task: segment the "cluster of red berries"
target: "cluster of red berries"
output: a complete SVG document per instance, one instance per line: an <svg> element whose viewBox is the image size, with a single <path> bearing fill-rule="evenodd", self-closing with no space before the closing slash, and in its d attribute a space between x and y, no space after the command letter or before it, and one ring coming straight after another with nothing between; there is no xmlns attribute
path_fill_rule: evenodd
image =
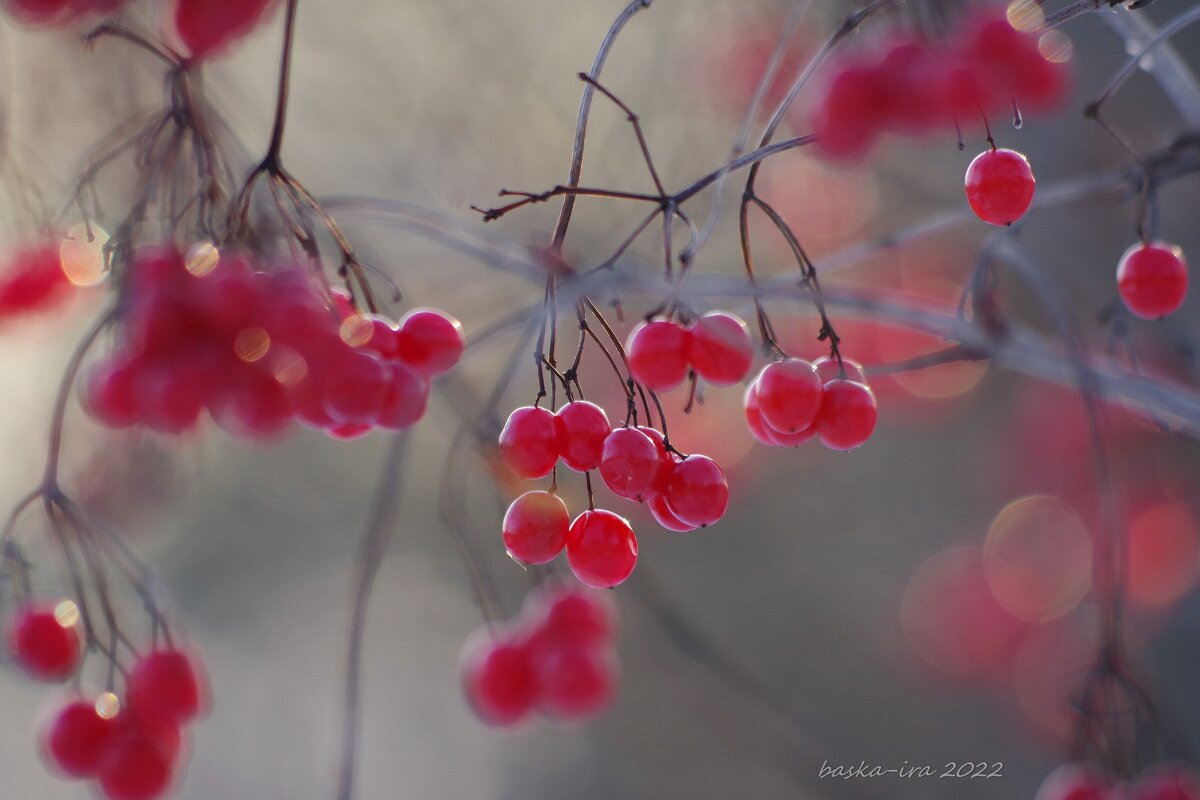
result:
<svg viewBox="0 0 1200 800"><path fill-rule="evenodd" d="M153 800L166 794L184 752L183 727L197 718L206 707L204 684L196 657L177 649L160 649L140 657L128 672L124 704L111 692L89 699L78 697L55 709L42 736L42 750L50 767L66 779L94 779L106 800ZM8 647L11 658L34 679L50 682L65 682L79 671L83 655L78 608L68 600L53 605L27 604L18 609L8 627Z"/></svg>
<svg viewBox="0 0 1200 800"><path fill-rule="evenodd" d="M84 384L84 404L96 419L115 428L141 423L160 431L178 433L194 427L204 409L235 434L252 437L276 434L294 419L338 438L354 438L376 428L399 431L415 424L425 413L430 379L452 368L465 347L459 323L438 311L411 311L397 328L382 318L355 314L346 296L335 294L333 309L309 272L299 269L258 273L240 255L225 255L208 246L184 256L172 248L143 251L134 260L127 287L118 352L92 368Z"/></svg>
<svg viewBox="0 0 1200 800"><path fill-rule="evenodd" d="M982 114L1008 111L1013 101L1036 110L1051 108L1064 98L1069 81L1065 65L1047 59L1040 50L1038 36L1018 30L1002 15L966 19L960 28L939 42L918 38L898 40L879 57L863 56L843 66L829 84L813 119L821 149L832 158L851 158L863 155L882 133L918 134L951 129L957 124L978 120Z"/></svg>
<svg viewBox="0 0 1200 800"><path fill-rule="evenodd" d="M965 177L965 191L970 207L981 220L993 225L1010 225L1022 217L1030 207L1035 193L1036 183L1029 161L1023 154L1009 149L992 147L976 156L969 165Z"/></svg>
<svg viewBox="0 0 1200 800"><path fill-rule="evenodd" d="M680 385L691 371L714 386L727 386L740 382L749 372L753 361L754 349L749 331L744 321L729 313L717 311L703 315L686 327L668 319L652 320L639 324L631 333L625 345L630 374L637 382L654 391L668 391Z"/></svg>
<svg viewBox="0 0 1200 800"><path fill-rule="evenodd" d="M59 248L56 243L46 243L18 249L9 259L9 263L0 277L0 319L42 311L54 305L67 295L72 285L63 269Z"/></svg>
<svg viewBox="0 0 1200 800"><path fill-rule="evenodd" d="M1068 764L1053 772L1040 787L1035 800L1200 800L1200 780L1189 767L1182 765L1167 766L1141 777L1134 783L1126 784L1113 781L1101 772L1082 764Z"/></svg>
<svg viewBox="0 0 1200 800"><path fill-rule="evenodd" d="M1173 313L1181 306L1186 294L1188 280L1187 265L1180 247L1166 242L1147 242L1133 245L1124 254L1119 262L1116 275L1119 294L1130 313L1142 319L1158 319Z"/></svg>
<svg viewBox="0 0 1200 800"><path fill-rule="evenodd" d="M878 413L874 392L867 386L861 366L850 360L825 357L812 362L794 358L768 364L747 388L744 398L744 411L752 437L764 445L796 447L816 437L828 448L841 451L851 450L866 443L876 427Z"/></svg>
<svg viewBox="0 0 1200 800"><path fill-rule="evenodd" d="M185 47L192 60L202 60L222 53L232 44L254 30L277 0L174 0L171 4L172 33ZM3 0L6 11L16 19L26 24L41 26L67 25L89 15L111 15L126 4L129 0Z"/></svg>
<svg viewBox="0 0 1200 800"><path fill-rule="evenodd" d="M722 469L705 455L684 456L669 450L661 433L649 427L611 427L604 410L588 401L566 403L556 414L542 408L527 406L512 411L499 437L499 456L512 472L523 478L540 478L550 473L560 459L572 470L583 472L598 470L606 485L620 497L647 502L655 519L667 530L688 531L717 522L728 507L729 489ZM509 554L521 563L546 564L565 549L574 574L587 585L603 589L621 583L633 572L637 558L637 539L628 521L611 511L590 509L571 520L565 503L553 492L529 491L512 501L503 521L503 538Z"/></svg>
<svg viewBox="0 0 1200 800"><path fill-rule="evenodd" d="M557 585L531 592L519 618L504 628L484 626L467 640L461 662L461 681L470 705L481 720L493 726L513 726L529 718L534 710L553 721L572 722L592 717L603 711L614 697L619 678L613 643L616 616L608 603L590 593Z"/></svg>

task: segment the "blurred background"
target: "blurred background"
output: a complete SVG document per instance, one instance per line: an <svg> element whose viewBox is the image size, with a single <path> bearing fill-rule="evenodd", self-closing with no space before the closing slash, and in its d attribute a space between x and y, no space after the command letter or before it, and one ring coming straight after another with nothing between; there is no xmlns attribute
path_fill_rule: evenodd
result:
<svg viewBox="0 0 1200 800"><path fill-rule="evenodd" d="M602 496L640 532L641 559L632 579L613 594L621 614L622 692L604 718L578 729L538 723L501 733L476 721L461 696L456 665L462 641L481 623L463 563L434 502L447 477L442 466L458 425L493 425L536 393L535 373L523 366L497 410L482 404L518 340L499 336L475 346L413 435L397 526L372 603L367 638L358 797L467 798L1031 798L1070 740L1069 696L1096 645L1091 569L1099 506L1081 404L1074 394L969 363L874 380L882 414L878 434L860 451L768 450L753 443L741 419L741 389L711 389L690 416L685 389L664 398L679 448L708 453L727 468L734 501L724 522L695 534L662 533L640 507ZM354 560L388 442L378 435L345 444L302 429L267 447L248 446L209 425L183 441L98 430L74 405L67 423L67 486L126 535L158 572L189 638L203 650L215 694L212 716L198 727L179 799L329 797L334 787ZM621 0L402 3L345 0L300 3L285 164L316 194L397 198L433 209L483 233L534 245L547 241L558 205L535 206L484 227L470 205L491 206L499 188L543 191L566 178L581 82ZM603 81L639 114L664 183L680 188L724 161L790 3L764 0L658 0L621 34ZM1197 446L1132 414L1119 414L1110 427L1118 500L1131 543L1131 647L1164 712L1186 737L1200 734ZM0 29L0 90L8 163L59 208L106 132L163 103L160 65L119 41L98 41L88 53L76 29L49 31ZM964 151L950 137L888 140L861 167L832 166L801 150L778 157L763 170L762 185L816 260L963 204L962 175L983 137L969 130ZM0 327L0 507L11 506L41 475L52 400L71 348L103 304L103 289L86 289L53 314ZM1042 268L1068 291L1082 338L1099 351L1112 343L1099 315L1114 300L1114 264L1134 238L1132 199L1112 190L1031 215L1020 234ZM388 313L434 304L462 319L469 337L541 299L541 289L400 230L347 219L354 244L398 281L406 297ZM1068 178L1125 167L1129 157L1079 111L1126 59L1126 45L1098 13L1067 23L1076 80L1069 106L1017 129L994 119L997 142L1028 154L1042 190ZM872 286L952 309L991 230L971 218L944 234L858 260L828 276L829 285ZM249 153L261 152L269 135L281 21L277 13L256 37L206 71L206 94ZM79 798L89 790L53 779L38 760L35 727L54 694L7 669L0 680L0 794L7 798ZM450 474L505 613L515 615L532 579L504 555L498 523L516 486L496 487L479 461ZM596 99L583 183L639 191L652 189L624 114ZM1167 381L1195 385L1196 298L1166 322L1131 325L1143 368ZM1159 150L1186 128L1151 78L1140 73L1113 100L1107 115L1143 153ZM602 262L640 219L641 208L583 199L566 246L568 260L583 265ZM869 365L905 360L945 344L870 320L836 317L845 353ZM1200 254L1200 182L1191 177L1162 186L1153 209L1154 234ZM996 779L819 779L822 764L890 767L1002 762ZM809 11L785 64L795 68L853 8L822 1ZM36 513L20 529L37 564L35 590L61 593L63 578ZM781 304L774 317L782 340L799 355L818 355L816 317ZM735 214L726 213L697 265L704 272L739 271ZM601 361L587 358L583 383L615 420L624 406ZM1001 289L1014 317L1048 330L1029 293L1006 279ZM754 243L764 275L793 271L782 243L764 235ZM1139 15L1159 26L1194 5L1184 0L1159 0ZM1200 69L1200 27L1175 38L1176 52ZM29 233L11 207L1 225L9 247ZM653 266L661 244L652 232L630 251ZM571 474L562 488L572 510L583 506L583 485ZM629 299L621 332L649 309ZM133 10L151 27L159 8L149 2ZM711 199L702 196L692 214L703 221ZM878 46L869 30L850 47ZM788 123L806 133L803 107Z"/></svg>

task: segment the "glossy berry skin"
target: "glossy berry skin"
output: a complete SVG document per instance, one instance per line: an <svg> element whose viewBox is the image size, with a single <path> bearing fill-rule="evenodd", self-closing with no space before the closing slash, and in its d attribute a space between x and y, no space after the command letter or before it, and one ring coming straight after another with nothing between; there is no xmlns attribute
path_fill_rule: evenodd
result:
<svg viewBox="0 0 1200 800"><path fill-rule="evenodd" d="M558 496L545 491L538 490L525 493L514 500L504 516L502 527L503 540L509 555L517 561L527 564L543 564L553 560L564 549L570 524L569 513L566 506Z"/></svg>
<svg viewBox="0 0 1200 800"><path fill-rule="evenodd" d="M711 458L700 455L691 455L674 465L664 495L668 509L683 523L703 527L717 522L724 514L729 504L729 487L723 471Z"/></svg>
<svg viewBox="0 0 1200 800"><path fill-rule="evenodd" d="M1135 316L1145 319L1156 319L1169 315L1181 306L1185 297L1188 283L1187 265L1180 247L1163 242L1156 242L1152 244L1137 244L1128 249L1121 258L1117 270L1118 291L1127 309Z"/></svg>
<svg viewBox="0 0 1200 800"><path fill-rule="evenodd" d="M1080 764L1067 764L1057 769L1046 778L1035 796L1035 800L1118 800L1119 796L1111 791L1111 785L1109 781L1086 765Z"/></svg>
<svg viewBox="0 0 1200 800"><path fill-rule="evenodd" d="M198 658L180 650L159 650L150 653L136 662L129 675L126 698L129 708L144 722L177 727L194 719L200 714L204 703L203 683L199 673Z"/></svg>
<svg viewBox="0 0 1200 800"><path fill-rule="evenodd" d="M511 642L493 638L488 629L482 629L466 644L461 666L461 678L465 694L476 715L485 723L499 727L514 726L527 718L532 711L539 692L538 682L529 648L521 642Z"/></svg>
<svg viewBox="0 0 1200 800"><path fill-rule="evenodd" d="M166 795L172 781L179 745L132 721L121 720L121 729L109 746L98 776L100 789L107 800L155 800Z"/></svg>
<svg viewBox="0 0 1200 800"><path fill-rule="evenodd" d="M553 413L545 409L528 406L513 410L499 436L499 453L502 460L515 475L524 478L540 478L550 473L563 451L562 427Z"/></svg>
<svg viewBox="0 0 1200 800"><path fill-rule="evenodd" d="M829 356L824 356L812 362L823 384L835 379L844 377L850 380L865 384L867 383L862 365L851 359L843 357L840 364L837 359Z"/></svg>
<svg viewBox="0 0 1200 800"><path fill-rule="evenodd" d="M586 401L574 401L563 406L556 414L562 429L563 447L561 456L564 464L571 469L578 472L585 472L597 468L600 462L602 449L605 441L612 429L605 412L598 406Z"/></svg>
<svg viewBox="0 0 1200 800"><path fill-rule="evenodd" d="M606 485L613 493L623 498L641 501L654 494L655 486L662 468L664 449L660 454L660 447L642 430L635 428L618 428L611 431L603 444L599 466L600 474Z"/></svg>
<svg viewBox="0 0 1200 800"><path fill-rule="evenodd" d="M632 332L625 346L630 372L635 381L654 391L668 391L680 385L687 376L688 368L690 338L687 331L675 322L667 320L656 320L639 324Z"/></svg>
<svg viewBox="0 0 1200 800"><path fill-rule="evenodd" d="M822 403L822 384L812 364L800 358L770 364L763 368L756 379L759 404L764 422L776 431L794 433L809 428L816 418Z"/></svg>
<svg viewBox="0 0 1200 800"><path fill-rule="evenodd" d="M636 565L638 550L637 539L627 520L608 510L588 510L579 515L570 527L567 543L568 560L576 577L583 583L594 588L608 588L619 584L628 578Z"/></svg>
<svg viewBox="0 0 1200 800"><path fill-rule="evenodd" d="M56 615L54 606L35 605L18 608L14 614L8 633L8 649L13 659L30 677L47 682L63 682L76 672L80 665L82 654L82 642L76 624L62 625Z"/></svg>
<svg viewBox="0 0 1200 800"><path fill-rule="evenodd" d="M444 374L454 367L460 359L465 348L465 342L459 321L439 311L428 309L417 309L410 312L401 320L397 341L397 356L413 368L428 377Z"/></svg>
<svg viewBox="0 0 1200 800"><path fill-rule="evenodd" d="M674 532L690 532L696 530L699 526L687 523L679 519L670 508L665 494L656 494L647 501L647 506L652 516L659 525L666 530Z"/></svg>
<svg viewBox="0 0 1200 800"><path fill-rule="evenodd" d="M846 451L860 446L868 440L876 427L877 419L877 403L873 393L865 384L843 379L836 379L827 383L824 388L824 400L815 427L823 445L833 450Z"/></svg>
<svg viewBox="0 0 1200 800"><path fill-rule="evenodd" d="M749 330L744 321L734 315L723 312L711 312L697 319L689 328L690 341L689 354L692 367L699 376L714 386L728 386L739 382L747 376L753 360L754 349Z"/></svg>
<svg viewBox="0 0 1200 800"><path fill-rule="evenodd" d="M427 408L430 388L428 381L423 376L400 361L391 361L390 366L391 378L383 406L376 423L381 428L392 430L404 430L410 428L423 418Z"/></svg>
<svg viewBox="0 0 1200 800"><path fill-rule="evenodd" d="M758 395L758 383L756 379L747 389L743 399L743 406L747 424L752 436L759 442L768 446L787 447L798 447L816 436L815 425L792 433L785 433L775 430L764 420Z"/></svg>
<svg viewBox="0 0 1200 800"><path fill-rule="evenodd" d="M117 731L117 723L112 719L99 716L93 703L77 700L65 706L55 713L43 735L42 745L46 758L55 770L67 778L88 778L97 775Z"/></svg>
<svg viewBox="0 0 1200 800"><path fill-rule="evenodd" d="M535 659L535 667L539 676L540 694L536 707L546 716L559 721L575 721L594 716L604 710L611 702L615 694L617 681L616 671L604 653L576 647L560 647L539 653Z"/></svg>
<svg viewBox="0 0 1200 800"><path fill-rule="evenodd" d="M1036 183L1030 164L1024 155L1008 149L990 149L976 156L967 169L965 180L965 190L970 207L981 220L993 225L1009 225L1022 217L1030 207L1034 196Z"/></svg>

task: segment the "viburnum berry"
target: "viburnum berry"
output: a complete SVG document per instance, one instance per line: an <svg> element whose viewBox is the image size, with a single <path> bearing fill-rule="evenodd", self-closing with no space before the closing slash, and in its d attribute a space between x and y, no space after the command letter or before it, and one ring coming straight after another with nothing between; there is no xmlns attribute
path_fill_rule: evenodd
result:
<svg viewBox="0 0 1200 800"><path fill-rule="evenodd" d="M410 312L401 320L397 341L397 356L415 369L428 377L433 377L447 372L457 364L466 348L460 322L442 312L431 309L417 309Z"/></svg>
<svg viewBox="0 0 1200 800"><path fill-rule="evenodd" d="M14 661L32 678L49 682L62 682L78 671L82 656L82 643L78 628L80 612L73 602L62 601L54 605L44 604L30 604L17 608L10 620L7 639L9 652Z"/></svg>
<svg viewBox="0 0 1200 800"><path fill-rule="evenodd" d="M112 428L124 428L135 424L139 419L138 400L134 390L134 383L139 374L139 370L135 363L104 361L90 368L82 384L82 402L87 411L98 421Z"/></svg>
<svg viewBox="0 0 1200 800"><path fill-rule="evenodd" d="M689 328L689 356L692 367L700 377L715 386L728 386L743 380L749 371L753 360L754 349L749 330L744 321L734 315L723 312L711 312L694 321Z"/></svg>
<svg viewBox="0 0 1200 800"><path fill-rule="evenodd" d="M876 426L878 413L876 399L870 388L863 384L846 379L835 379L825 384L823 402L815 426L822 443L830 449L843 451L853 449L865 443L870 437Z"/></svg>
<svg viewBox="0 0 1200 800"><path fill-rule="evenodd" d="M1030 164L1024 155L1012 150L992 147L976 156L967 169L965 180L965 190L970 207L981 220L993 225L1009 225L1022 217L1030 207L1034 196L1036 183Z"/></svg>
<svg viewBox="0 0 1200 800"><path fill-rule="evenodd" d="M174 729L161 729L148 726L123 713L117 717L118 730L108 747L98 775L100 789L107 800L154 800L165 795L170 787L180 747L179 733Z"/></svg>
<svg viewBox="0 0 1200 800"><path fill-rule="evenodd" d="M47 759L56 771L68 778L93 778L99 771L117 732L117 724L114 718L100 715L95 702L77 700L66 705L54 713L42 738L42 746Z"/></svg>
<svg viewBox="0 0 1200 800"><path fill-rule="evenodd" d="M549 474L563 452L563 430L556 416L548 410L530 406L514 409L499 436L499 453L502 460L515 475L524 478L538 478Z"/></svg>
<svg viewBox="0 0 1200 800"><path fill-rule="evenodd" d="M1119 262L1116 275L1119 293L1127 309L1136 316L1145 319L1156 319L1169 315L1181 306L1186 294L1188 279L1187 266L1182 251L1178 246L1164 242L1134 244L1125 252Z"/></svg>
<svg viewBox="0 0 1200 800"><path fill-rule="evenodd" d="M654 493L666 453L640 428L623 427L612 430L604 441L599 464L600 474L606 485L613 493L623 498L641 501L646 499Z"/></svg>
<svg viewBox="0 0 1200 800"><path fill-rule="evenodd" d="M688 371L690 340L687 330L671 320L655 320L639 324L631 333L626 345L626 353L630 372L635 381L654 391L667 391L680 385L687 376Z"/></svg>
<svg viewBox="0 0 1200 800"><path fill-rule="evenodd" d="M753 437L761 443L770 446L781 446L796 447L812 439L816 434L815 424L793 433L784 433L776 430L767 423L763 417L758 392L758 381L754 380L747 389L743 398L743 406L748 427Z"/></svg>
<svg viewBox="0 0 1200 800"><path fill-rule="evenodd" d="M712 459L701 455L691 455L674 465L664 493L667 508L683 523L703 527L719 521L726 511L729 501L729 488L724 472Z"/></svg>
<svg viewBox="0 0 1200 800"><path fill-rule="evenodd" d="M423 417L427 409L430 387L428 381L420 374L407 366L403 361L390 361L391 380L377 424L381 428L392 430L404 430L410 428Z"/></svg>
<svg viewBox="0 0 1200 800"><path fill-rule="evenodd" d="M176 0L174 22L180 38L194 59L205 59L221 53L234 41L246 35L256 27L274 0Z"/></svg>
<svg viewBox="0 0 1200 800"><path fill-rule="evenodd" d="M822 404L822 384L812 364L804 360L793 358L778 362L765 366L756 379L758 400L764 422L777 431L793 433L809 428L816 418Z"/></svg>
<svg viewBox="0 0 1200 800"><path fill-rule="evenodd" d="M839 359L828 356L824 356L812 362L815 369L823 384L838 378L844 378L861 383L866 384L865 374L862 365L851 359L843 357Z"/></svg>
<svg viewBox="0 0 1200 800"><path fill-rule="evenodd" d="M568 560L576 577L583 583L594 588L607 588L620 584L630 576L636 564L638 552L637 539L628 521L608 510L588 510L579 515L572 523L568 533L567 546Z"/></svg>
<svg viewBox="0 0 1200 800"><path fill-rule="evenodd" d="M131 669L127 684L127 700L130 710L145 722L177 727L194 719L200 714L204 703L204 686L197 656L178 650L156 650L139 659Z"/></svg>
<svg viewBox="0 0 1200 800"><path fill-rule="evenodd" d="M392 379L389 365L382 357L366 351L355 351L347 354L334 368L329 376L324 399L325 409L332 419L341 424L371 424L378 420L387 401Z"/></svg>
<svg viewBox="0 0 1200 800"><path fill-rule="evenodd" d="M1037 792L1035 800L1117 800L1112 793L1111 782L1088 766L1081 764L1067 764L1057 769L1048 776Z"/></svg>
<svg viewBox="0 0 1200 800"><path fill-rule="evenodd" d="M533 647L555 647L596 648L606 646L614 636L616 625L614 612L611 604L602 596L573 587L553 586L531 596L531 602L528 607L529 615L537 622L538 630L530 639Z"/></svg>
<svg viewBox="0 0 1200 800"><path fill-rule="evenodd" d="M605 412L598 406L586 401L575 401L566 404L557 411L557 417L562 429L563 445L561 456L564 464L571 469L580 472L584 472L594 469L599 465L603 446L612 429Z"/></svg>
<svg viewBox="0 0 1200 800"><path fill-rule="evenodd" d="M42 311L56 303L68 293L72 285L62 267L60 251L56 243L47 243L18 249L12 256L6 268L0 275L0 318Z"/></svg>
<svg viewBox="0 0 1200 800"><path fill-rule="evenodd" d="M674 532L688 532L696 530L699 526L685 522L678 518L670 508L665 494L656 494L647 501L647 507L655 521L664 529Z"/></svg>
<svg viewBox="0 0 1200 800"><path fill-rule="evenodd" d="M540 686L537 708L549 718L561 721L572 721L596 715L610 704L616 692L617 676L611 659L603 651L559 646L537 653L534 660Z"/></svg>
<svg viewBox="0 0 1200 800"><path fill-rule="evenodd" d="M570 524L569 513L566 506L558 496L546 491L537 490L524 493L511 503L504 517L502 525L503 540L509 555L519 562L530 564L541 564L550 562L564 549Z"/></svg>
<svg viewBox="0 0 1200 800"><path fill-rule="evenodd" d="M464 691L476 715L487 724L503 727L516 725L528 717L540 691L529 647L523 642L511 642L495 637L489 629L483 628L465 646L461 666L461 674Z"/></svg>

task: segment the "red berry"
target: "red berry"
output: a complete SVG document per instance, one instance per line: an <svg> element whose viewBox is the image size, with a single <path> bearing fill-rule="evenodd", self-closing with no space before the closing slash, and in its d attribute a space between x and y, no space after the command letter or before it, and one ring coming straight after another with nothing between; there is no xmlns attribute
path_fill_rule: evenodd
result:
<svg viewBox="0 0 1200 800"><path fill-rule="evenodd" d="M836 379L827 383L824 388L825 398L815 426L822 443L828 448L843 451L853 449L865 443L874 431L877 420L877 404L873 393L866 385L846 379Z"/></svg>
<svg viewBox="0 0 1200 800"><path fill-rule="evenodd" d="M743 399L744 408L747 424L753 437L761 443L770 446L784 446L797 447L813 438L816 434L815 425L793 433L783 433L774 429L764 420L761 410L761 404L758 394L758 382L756 379L747 389Z"/></svg>
<svg viewBox="0 0 1200 800"><path fill-rule="evenodd" d="M179 745L157 730L145 727L121 714L118 720L120 729L108 747L99 774L99 785L107 800L154 800L165 795L170 787Z"/></svg>
<svg viewBox="0 0 1200 800"><path fill-rule="evenodd" d="M623 498L641 501L652 495L663 465L666 452L639 428L617 428L610 432L603 444L599 466L600 474L606 485L613 493Z"/></svg>
<svg viewBox="0 0 1200 800"><path fill-rule="evenodd" d="M336 365L331 368L323 399L325 409L331 418L340 423L349 424L372 424L378 420L387 401L392 382L391 368L383 358L368 351L348 349Z"/></svg>
<svg viewBox="0 0 1200 800"><path fill-rule="evenodd" d="M89 414L99 422L113 428L129 427L139 421L138 400L134 388L134 381L137 375L137 368L133 362L109 360L97 364L89 370L83 383L82 402Z"/></svg>
<svg viewBox="0 0 1200 800"><path fill-rule="evenodd" d="M73 675L79 667L82 654L81 638L78 630L79 612L76 606L68 600L52 606L42 604L19 607L14 613L8 632L8 648L13 659L30 677L47 682L61 682Z"/></svg>
<svg viewBox="0 0 1200 800"><path fill-rule="evenodd" d="M127 686L127 699L130 709L143 721L163 725L178 726L191 721L200 713L203 703L202 681L198 674L198 660L179 650L160 650L152 652L137 661L130 673Z"/></svg>
<svg viewBox="0 0 1200 800"><path fill-rule="evenodd" d="M842 357L840 364L836 358L825 356L814 361L813 365L823 384L838 378L844 378L861 383L866 383L865 375L862 365L851 359Z"/></svg>
<svg viewBox="0 0 1200 800"><path fill-rule="evenodd" d="M43 310L54 304L69 291L72 285L62 267L59 247L53 243L20 249L13 257L11 266L0 277L0 315L29 313Z"/></svg>
<svg viewBox="0 0 1200 800"><path fill-rule="evenodd" d="M369 424L348 424L334 424L329 427L325 428L325 433L332 438L341 441L352 441L363 438L371 432L374 428Z"/></svg>
<svg viewBox="0 0 1200 800"><path fill-rule="evenodd" d="M728 485L723 471L712 459L701 455L692 455L675 464L664 493L667 507L681 522L702 527L715 523L723 516L728 506L729 498Z"/></svg>
<svg viewBox="0 0 1200 800"><path fill-rule="evenodd" d="M532 710L539 691L537 680L529 649L521 643L511 643L497 639L487 628L479 630L466 644L461 664L461 678L465 694L476 715L485 723L496 726L512 726L524 720Z"/></svg>
<svg viewBox="0 0 1200 800"><path fill-rule="evenodd" d="M565 405L556 413L563 430L563 450L561 456L566 466L575 471L584 472L594 469L599 465L603 446L612 429L605 412L599 407L587 401L575 401Z"/></svg>
<svg viewBox="0 0 1200 800"><path fill-rule="evenodd" d="M68 778L84 778L96 776L118 729L114 719L104 717L99 714L94 703L75 701L60 709L53 717L43 736L43 746L46 756L56 770Z"/></svg>
<svg viewBox="0 0 1200 800"><path fill-rule="evenodd" d="M548 492L539 490L525 493L514 500L505 514L502 525L503 539L509 555L520 562L528 564L543 564L553 560L564 548L570 524L570 518L566 506L560 498Z"/></svg>
<svg viewBox="0 0 1200 800"><path fill-rule="evenodd" d="M1036 795L1035 800L1117 800L1111 792L1111 783L1101 775L1083 764L1068 764L1057 769L1043 782Z"/></svg>
<svg viewBox="0 0 1200 800"><path fill-rule="evenodd" d="M606 653L572 647L558 647L537 654L535 665L541 690L537 705L539 709L550 718L563 721L575 721L597 715L610 704L616 691L617 677L615 667Z"/></svg>
<svg viewBox="0 0 1200 800"><path fill-rule="evenodd" d="M413 426L424 416L427 407L429 394L429 382L421 375L401 362L394 361L390 363L391 381L382 411L377 421L379 427L391 430L404 430Z"/></svg>
<svg viewBox="0 0 1200 800"><path fill-rule="evenodd" d="M888 106L886 88L876 71L866 67L852 66L840 72L829 85L814 122L820 149L828 156L840 159L852 159L865 154L881 131L881 114Z"/></svg>
<svg viewBox="0 0 1200 800"><path fill-rule="evenodd" d="M667 503L667 497L663 494L656 494L647 501L647 506L652 516L659 525L665 529L674 532L688 532L696 530L699 526L687 523L679 519L670 508Z"/></svg>
<svg viewBox="0 0 1200 800"><path fill-rule="evenodd" d="M180 38L195 59L204 59L221 52L231 43L249 33L258 23L274 0L177 0L175 11L175 24Z"/></svg>
<svg viewBox="0 0 1200 800"><path fill-rule="evenodd" d="M524 478L540 478L550 473L563 451L563 434L561 425L553 413L545 409L527 406L513 410L499 436L499 453L502 460L515 475Z"/></svg>
<svg viewBox="0 0 1200 800"><path fill-rule="evenodd" d="M428 309L420 309L409 312L401 321L398 342L398 356L415 369L429 377L443 374L455 366L461 357L465 347L461 324L455 319L439 311Z"/></svg>
<svg viewBox="0 0 1200 800"><path fill-rule="evenodd" d="M689 329L691 363L697 374L714 386L728 386L743 380L749 371L753 360L754 349L749 330L740 318L724 312L711 312L694 321Z"/></svg>
<svg viewBox="0 0 1200 800"><path fill-rule="evenodd" d="M626 345L626 351L630 372L635 381L654 391L667 391L680 385L688 374L689 346L688 332L675 322L667 320L656 320L639 324L631 333Z"/></svg>
<svg viewBox="0 0 1200 800"><path fill-rule="evenodd" d="M799 358L766 365L756 378L757 390L762 417L765 423L778 432L793 433L809 428L816 418L822 404L822 384L812 364Z"/></svg>
<svg viewBox="0 0 1200 800"><path fill-rule="evenodd" d="M1122 257L1117 268L1117 280L1119 293L1128 310L1136 316L1145 319L1157 319L1170 314L1180 307L1186 294L1188 279L1186 262L1180 247L1164 242L1156 242L1152 244L1137 244L1129 248Z"/></svg>
<svg viewBox="0 0 1200 800"><path fill-rule="evenodd" d="M988 149L974 158L967 170L965 180L965 189L968 201L972 209L979 218L992 225L1009 225L1024 215L1032 203L1036 182L1029 163L1024 155L1008 149Z"/></svg>
<svg viewBox="0 0 1200 800"><path fill-rule="evenodd" d="M572 587L557 587L538 595L533 612L540 620L539 630L533 638L535 647L556 647L595 648L607 646L613 638L616 625L612 606L604 597Z"/></svg>
<svg viewBox="0 0 1200 800"><path fill-rule="evenodd" d="M588 510L579 515L570 527L567 543L568 560L577 578L585 584L597 588L608 588L621 583L629 577L636 563L638 551L637 540L631 527L626 520L614 513L606 510Z"/></svg>

